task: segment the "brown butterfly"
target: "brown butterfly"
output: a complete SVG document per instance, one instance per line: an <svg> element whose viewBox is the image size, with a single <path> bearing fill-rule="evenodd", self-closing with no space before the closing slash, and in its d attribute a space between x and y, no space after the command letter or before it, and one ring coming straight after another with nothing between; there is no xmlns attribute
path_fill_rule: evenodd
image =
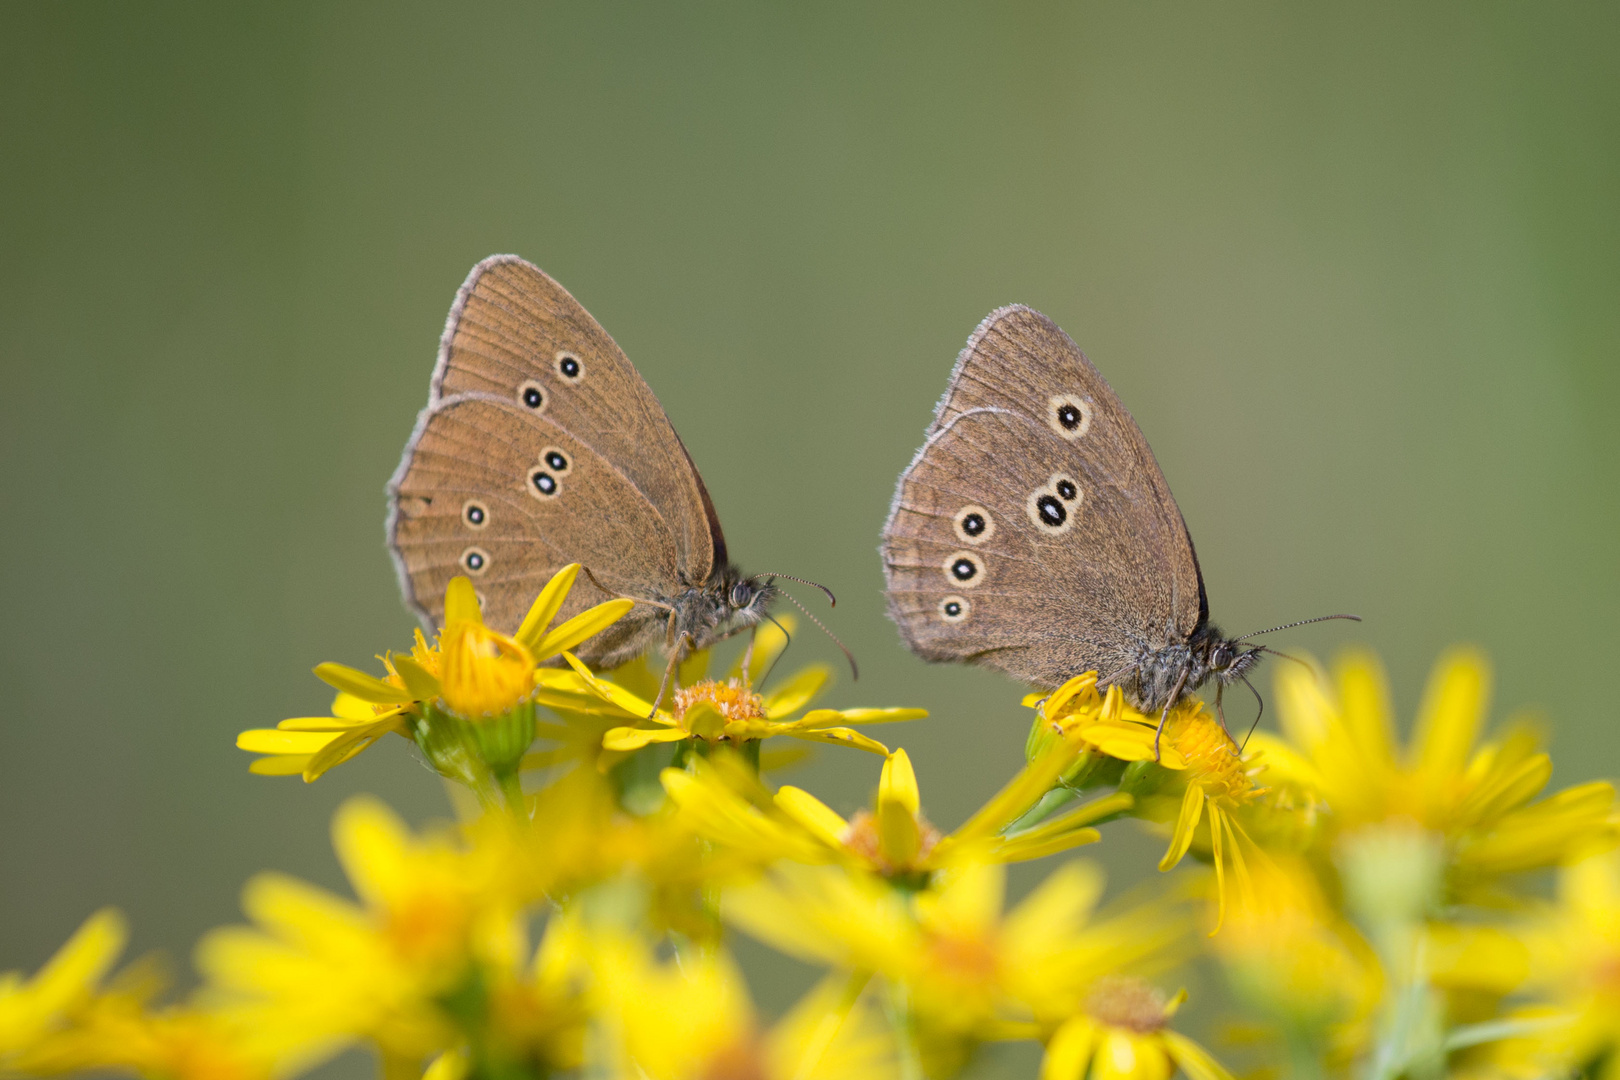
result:
<svg viewBox="0 0 1620 1080"><path fill-rule="evenodd" d="M1047 690L1086 670L1099 672L1099 686L1118 685L1137 708L1166 716L1171 705L1213 678L1221 686L1244 678L1268 649L1224 636L1212 622L1196 553L1181 513L1142 433L1097 370L1056 323L1026 306L997 309L982 321L961 353L924 445L900 477L883 538L889 612L909 647L927 660L980 663Z"/></svg>
<svg viewBox="0 0 1620 1080"><path fill-rule="evenodd" d="M511 633L552 573L575 561L587 571L568 595L562 618L616 595L638 601L623 619L579 647L581 658L599 667L615 667L662 641L673 662L687 649L700 649L763 620L777 591L771 575L745 576L730 562L721 526L697 469L656 398L615 342L564 288L538 268L514 255L496 255L475 265L455 298L442 339L428 399L389 486L388 539L407 604L431 627L442 619L445 588L452 577L465 574L476 584L487 625Z"/></svg>

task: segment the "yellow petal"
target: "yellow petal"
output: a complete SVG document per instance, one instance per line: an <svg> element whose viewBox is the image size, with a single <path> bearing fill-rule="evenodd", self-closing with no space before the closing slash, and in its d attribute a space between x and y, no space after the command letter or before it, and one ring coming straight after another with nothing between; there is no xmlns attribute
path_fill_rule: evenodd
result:
<svg viewBox="0 0 1620 1080"><path fill-rule="evenodd" d="M599 604L573 617L545 635L534 651L536 662L548 659L574 647L603 630L627 614L635 604L630 599L616 599Z"/></svg>
<svg viewBox="0 0 1620 1080"><path fill-rule="evenodd" d="M781 685L777 691L767 696L764 703L765 716L773 718L785 717L808 704L831 677L831 669L825 665L813 665L798 672Z"/></svg>
<svg viewBox="0 0 1620 1080"><path fill-rule="evenodd" d="M354 729L336 736L326 746L316 753L306 765L303 774L305 782L312 782L327 771L351 759L366 749L386 733L387 728L378 726L368 726Z"/></svg>
<svg viewBox="0 0 1620 1080"><path fill-rule="evenodd" d="M270 729L252 729L239 733L236 742L237 748L252 752L268 754L315 754L339 736L335 733Z"/></svg>
<svg viewBox="0 0 1620 1080"><path fill-rule="evenodd" d="M950 877L942 889L931 895L922 893L917 900L919 917L932 927L951 934L978 936L988 932L1000 918L1004 896L1006 872L1001 865L976 862L962 864Z"/></svg>
<svg viewBox="0 0 1620 1080"><path fill-rule="evenodd" d="M1096 828L1071 825L1063 830L1057 830L1037 836L1023 835L1000 841L988 850L987 857L999 862L1021 862L1036 859L1100 841L1101 835Z"/></svg>
<svg viewBox="0 0 1620 1080"><path fill-rule="evenodd" d="M451 580L446 590L444 620L445 629L462 621L482 623L481 612L476 593L472 583L468 577L458 575Z"/></svg>
<svg viewBox="0 0 1620 1080"><path fill-rule="evenodd" d="M278 723L277 728L283 731L322 732L338 732L373 723L385 717L402 715L399 710L377 715L368 705L365 717L356 719L333 716L325 717L307 717L289 718Z"/></svg>
<svg viewBox="0 0 1620 1080"><path fill-rule="evenodd" d="M1036 691L1026 694L1021 700L1021 706L1028 708L1032 708L1038 705L1050 696L1048 692L1044 691Z"/></svg>
<svg viewBox="0 0 1620 1080"><path fill-rule="evenodd" d="M886 802L898 804L909 815L914 816L920 812L920 794L913 767L905 750L900 747L888 756L882 768L878 792L878 801L880 808Z"/></svg>
<svg viewBox="0 0 1620 1080"><path fill-rule="evenodd" d="M689 737L688 733L678 728L644 728L618 727L609 730L604 734L602 743L603 749L615 751L631 751L653 743L658 743L679 741Z"/></svg>
<svg viewBox="0 0 1620 1080"><path fill-rule="evenodd" d="M1093 1066L1093 1080L1168 1080L1173 1070L1168 1054L1153 1036L1141 1035L1120 1028L1105 1028L1096 1051Z"/></svg>
<svg viewBox="0 0 1620 1080"><path fill-rule="evenodd" d="M774 798L775 805L789 817L830 847L841 848L849 827L848 822L810 793L791 785L786 785L779 789Z"/></svg>
<svg viewBox="0 0 1620 1080"><path fill-rule="evenodd" d="M1222 1066L1200 1045L1172 1030L1167 1029L1161 1032L1160 1036L1171 1057L1181 1068L1190 1080L1233 1080L1232 1074Z"/></svg>
<svg viewBox="0 0 1620 1080"><path fill-rule="evenodd" d="M640 719L648 718L653 711L652 704L613 682L599 678L571 653L564 651L562 655L584 686L599 697L627 713ZM660 722L672 723L665 713L659 713Z"/></svg>
<svg viewBox="0 0 1620 1080"><path fill-rule="evenodd" d="M681 720L682 727L695 736L711 740L721 738L726 732L726 720L711 701L700 699L687 708Z"/></svg>
<svg viewBox="0 0 1620 1080"><path fill-rule="evenodd" d="M1345 725L1366 757L1375 761L1394 761L1393 745L1394 741L1393 718L1383 667L1376 657L1369 652L1355 651L1348 654L1337 666L1337 680Z"/></svg>
<svg viewBox="0 0 1620 1080"><path fill-rule="evenodd" d="M1039 756L1025 767L965 823L952 834L952 841L969 842L986 839L1017 819L1047 792L1079 754L1080 746L1076 740L1062 739L1054 742Z"/></svg>
<svg viewBox="0 0 1620 1080"><path fill-rule="evenodd" d="M31 1007L45 1017L60 1012L100 981L124 947L128 932L123 918L115 909L105 908L90 916L58 950L33 978L30 985Z"/></svg>
<svg viewBox="0 0 1620 1080"><path fill-rule="evenodd" d="M1094 1022L1083 1015L1068 1020L1056 1031L1048 1042L1039 1073L1040 1080L1085 1080L1096 1043L1097 1031Z"/></svg>
<svg viewBox="0 0 1620 1080"><path fill-rule="evenodd" d="M1489 691L1489 669L1482 656L1471 649L1453 649L1441 658L1432 674L1414 732L1415 766L1423 778L1417 782L1438 789L1439 785L1462 772L1482 723Z"/></svg>
<svg viewBox="0 0 1620 1080"><path fill-rule="evenodd" d="M811 730L790 730L781 733L797 738L809 741L849 746L884 756L889 753L888 748L883 744L849 728L823 728Z"/></svg>
<svg viewBox="0 0 1620 1080"><path fill-rule="evenodd" d="M1040 955L1051 948L1053 942L1067 939L1088 920L1104 889L1104 877L1100 869L1092 864L1076 860L1064 864L1055 871L1009 913L1004 921L1002 936L1014 955Z"/></svg>
<svg viewBox="0 0 1620 1080"><path fill-rule="evenodd" d="M895 722L924 718L928 715L927 710L911 708L852 708L843 710L825 709L812 710L791 723L795 729L808 729L830 724L869 724Z"/></svg>
<svg viewBox="0 0 1620 1080"><path fill-rule="evenodd" d="M275 776L301 775L313 755L309 754L299 755L294 754L263 757L254 760L249 766L250 773L258 775Z"/></svg>
<svg viewBox="0 0 1620 1080"><path fill-rule="evenodd" d="M372 704L347 693L339 692L334 698L331 711L335 717L352 720L367 721L375 718L376 714Z"/></svg>
<svg viewBox="0 0 1620 1080"><path fill-rule="evenodd" d="M1098 672L1090 671L1072 677L1050 695L1043 710L1043 714L1049 717L1056 717L1063 707L1080 694L1095 688L1098 678Z"/></svg>
<svg viewBox="0 0 1620 1080"><path fill-rule="evenodd" d="M1205 801L1203 789L1197 783L1188 783L1170 844L1159 864L1159 869L1163 872L1172 869L1185 855L1191 844L1203 811Z"/></svg>
<svg viewBox="0 0 1620 1080"><path fill-rule="evenodd" d="M314 670L314 674L323 681L341 691L367 702L382 704L404 704L415 700L408 690L384 681L357 669L333 662L319 664Z"/></svg>
<svg viewBox="0 0 1620 1080"><path fill-rule="evenodd" d="M536 598L513 637L532 652L537 654L540 641L564 602L579 572L580 564L571 563L559 570L547 583Z"/></svg>
<svg viewBox="0 0 1620 1080"><path fill-rule="evenodd" d="M402 655L392 657L391 663L414 700L430 700L440 695L440 680L411 658Z"/></svg>

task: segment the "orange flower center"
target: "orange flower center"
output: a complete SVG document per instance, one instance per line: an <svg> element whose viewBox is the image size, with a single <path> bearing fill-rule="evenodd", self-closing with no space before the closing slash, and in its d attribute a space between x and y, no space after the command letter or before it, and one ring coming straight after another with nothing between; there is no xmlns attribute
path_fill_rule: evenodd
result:
<svg viewBox="0 0 1620 1080"><path fill-rule="evenodd" d="M753 692L744 680L730 679L724 682L716 680L702 680L688 687L678 689L674 695L675 713L679 720L684 720L688 711L700 702L707 702L728 722L764 719L763 696Z"/></svg>
<svg viewBox="0 0 1620 1080"><path fill-rule="evenodd" d="M899 866L889 862L883 852L877 818L872 812L862 809L853 816L843 838L843 843L847 849L885 874L893 874L911 870L912 866ZM943 836L920 814L916 817L919 833L919 842L915 862L922 863Z"/></svg>
<svg viewBox="0 0 1620 1080"><path fill-rule="evenodd" d="M1084 1005L1085 1012L1103 1024L1140 1033L1153 1033L1163 1028L1167 1020L1167 1001L1158 989L1139 979L1129 977L1111 976L1100 980L1095 984Z"/></svg>

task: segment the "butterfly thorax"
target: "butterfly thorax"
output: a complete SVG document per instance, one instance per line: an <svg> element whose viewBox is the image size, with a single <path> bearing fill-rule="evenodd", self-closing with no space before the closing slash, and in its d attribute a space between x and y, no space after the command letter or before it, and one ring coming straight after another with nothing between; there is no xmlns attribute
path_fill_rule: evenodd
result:
<svg viewBox="0 0 1620 1080"><path fill-rule="evenodd" d="M724 565L702 585L695 585L667 601L673 612L666 644L671 646L684 635L690 635L693 649L704 649L731 635L760 623L767 617L767 609L776 592L775 586L757 577L747 577L730 563Z"/></svg>
<svg viewBox="0 0 1620 1080"><path fill-rule="evenodd" d="M1186 641L1172 643L1155 648L1145 647L1135 661L1134 668L1119 680L1121 688L1136 707L1147 713L1155 713L1201 687L1212 678L1223 684L1238 680L1258 663L1264 649L1227 638L1213 624L1203 622Z"/></svg>

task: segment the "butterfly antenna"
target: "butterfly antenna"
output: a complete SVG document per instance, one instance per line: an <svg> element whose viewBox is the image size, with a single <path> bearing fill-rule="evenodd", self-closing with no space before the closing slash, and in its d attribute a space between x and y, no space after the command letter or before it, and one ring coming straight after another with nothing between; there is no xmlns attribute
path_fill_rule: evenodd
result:
<svg viewBox="0 0 1620 1080"><path fill-rule="evenodd" d="M783 633L785 640L784 646L772 660L770 665L754 688L756 692L761 690L792 641L791 635L783 625L766 611L764 617L770 621ZM752 651L752 641L748 649ZM744 670L746 674L746 663Z"/></svg>
<svg viewBox="0 0 1620 1080"><path fill-rule="evenodd" d="M1245 675L1240 675L1241 679L1256 698L1259 707L1255 718L1239 750L1240 756L1246 749L1247 743L1256 729L1264 711L1264 702L1263 698Z"/></svg>
<svg viewBox="0 0 1620 1080"><path fill-rule="evenodd" d="M769 578L775 578L780 577L816 588L825 594L829 601L831 607L836 607L837 600L834 594L828 587L812 581L791 575L779 573L767 572L760 575Z"/></svg>
<svg viewBox="0 0 1620 1080"><path fill-rule="evenodd" d="M1299 621L1244 635L1233 640L1242 641L1253 637L1310 624L1333 620L1347 620L1360 622L1362 617L1352 614L1333 614Z"/></svg>
<svg viewBox="0 0 1620 1080"><path fill-rule="evenodd" d="M1314 674L1316 670L1311 664L1300 658L1273 648L1264 646L1259 647L1262 652L1282 658L1299 664L1305 667Z"/></svg>
<svg viewBox="0 0 1620 1080"><path fill-rule="evenodd" d="M838 646L843 653L851 668L853 679L858 680L859 676L858 667L854 656L835 634L822 623L800 602L790 594L783 591L779 594L784 596L797 607ZM830 592L823 587L817 586L827 592L830 597Z"/></svg>

